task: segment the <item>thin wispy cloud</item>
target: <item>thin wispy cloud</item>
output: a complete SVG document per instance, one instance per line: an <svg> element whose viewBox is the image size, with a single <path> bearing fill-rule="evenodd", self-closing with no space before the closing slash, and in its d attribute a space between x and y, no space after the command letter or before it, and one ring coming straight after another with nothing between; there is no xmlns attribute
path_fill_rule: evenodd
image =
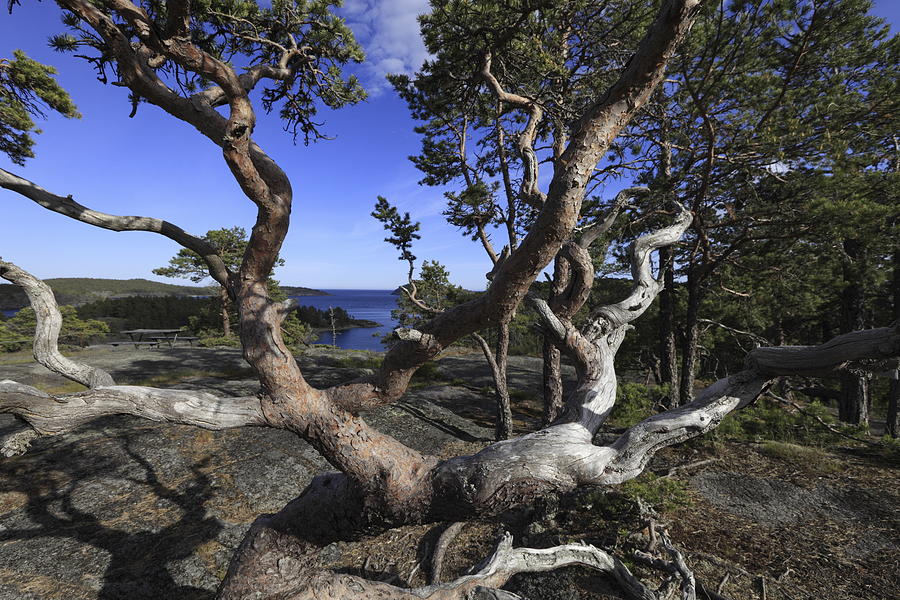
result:
<svg viewBox="0 0 900 600"><path fill-rule="evenodd" d="M366 53L367 59L362 68L363 84L373 96L384 92L389 86L384 77L390 73L414 74L429 56L419 35L418 15L429 12L428 0L347 0L340 13L347 21Z"/></svg>

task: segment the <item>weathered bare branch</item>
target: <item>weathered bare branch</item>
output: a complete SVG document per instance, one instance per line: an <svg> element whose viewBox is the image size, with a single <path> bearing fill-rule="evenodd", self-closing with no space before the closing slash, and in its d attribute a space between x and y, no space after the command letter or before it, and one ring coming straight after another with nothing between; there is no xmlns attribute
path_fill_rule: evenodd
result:
<svg viewBox="0 0 900 600"><path fill-rule="evenodd" d="M0 260L0 276L23 289L28 297L36 317L36 330L34 335L33 352L36 361L49 369L90 388L115 384L113 378L104 370L74 361L60 354L58 347L58 336L62 326L62 316L59 310L52 290L44 283L12 263Z"/></svg>
<svg viewBox="0 0 900 600"><path fill-rule="evenodd" d="M747 337L754 343L755 347L769 344L768 340L759 335L749 331L740 330L726 325L722 323L708 319L698 319L699 322L715 326L725 330L737 336L738 335Z"/></svg>
<svg viewBox="0 0 900 600"><path fill-rule="evenodd" d="M802 376L833 376L844 370L857 370L875 372L895 369L900 355L900 321L891 326L854 332L838 336L827 342L818 346L787 346L756 348L747 357L747 366L761 373L773 376L797 375Z"/></svg>
<svg viewBox="0 0 900 600"><path fill-rule="evenodd" d="M716 427L726 415L749 404L763 392L776 374L762 373L749 369L713 383L691 403L650 417L630 428L610 446L592 446L592 426L603 418L589 415L611 405L608 398L615 395L614 373L606 373L595 381L609 383L610 389L583 389L577 402L581 402L582 412L577 418L563 419L538 432L489 446L473 456L452 459L439 466L435 473L436 489L473 510L484 510L517 486L539 489L569 490L580 484L615 485L639 475L653 455L660 449L702 434ZM866 331L838 337L850 345L855 337L859 342L857 357L859 361L884 358L886 350L870 343L873 337ZM793 352L806 352L810 362L823 354L819 346ZM893 356L900 356L900 348L894 347ZM834 369L848 368L840 363ZM822 346L833 347L833 341Z"/></svg>
<svg viewBox="0 0 900 600"><path fill-rule="evenodd" d="M515 574L524 573L546 572L573 565L585 566L613 576L628 594L629 599L656 600L656 595L636 579L622 562L606 552L588 544L569 544L543 549L513 548L511 534L505 533L493 554L480 565L475 573L447 583L412 590L417 597L430 600L461 598L476 587L499 588Z"/></svg>
<svg viewBox="0 0 900 600"><path fill-rule="evenodd" d="M675 567L682 580L681 588L682 594L682 600L696 600L696 584L694 574L688 566L682 554L674 545L669 538L664 529L659 532L659 538L663 546L670 556Z"/></svg>
<svg viewBox="0 0 900 600"><path fill-rule="evenodd" d="M254 425L262 426L267 424L262 414L259 399L255 397L233 398L220 398L208 393L190 390L160 389L138 386L111 386L95 388L89 391L63 396L54 396L31 387L8 380L0 381L0 411L15 414L24 420L39 433L45 435L62 433L102 416L127 414L158 421L186 424L214 430Z"/></svg>
<svg viewBox="0 0 900 600"><path fill-rule="evenodd" d="M609 230L615 222L622 209L626 206L629 200L635 196L649 193L649 188L642 186L635 186L620 191L616 196L606 216L601 220L581 230L577 238L577 243L583 248L587 248L592 245L594 241Z"/></svg>
<svg viewBox="0 0 900 600"><path fill-rule="evenodd" d="M423 301L417 297L418 289L412 277L412 264L407 286L400 286L400 288L411 302L423 311L433 315L440 314L443 310L428 305Z"/></svg>
<svg viewBox="0 0 900 600"><path fill-rule="evenodd" d="M517 106L526 110L528 114L528 120L525 127L518 137L517 144L523 167L522 183L520 189L520 194L523 200L538 209L542 208L547 196L539 189L538 181L539 171L539 163L534 147L537 134L537 129L543 117L543 110L539 103L523 96L505 91L500 83L491 71L492 57L491 52L486 52L480 73L499 102Z"/></svg>
<svg viewBox="0 0 900 600"><path fill-rule="evenodd" d="M595 311L585 332L589 339L596 339L600 336L629 323L644 313L663 287L662 281L654 277L651 270L651 253L658 248L670 245L679 240L692 221L691 213L679 205L679 214L672 225L638 238L633 244L630 250L633 287L628 297L616 304L601 307Z"/></svg>
<svg viewBox="0 0 900 600"><path fill-rule="evenodd" d="M259 571L260 580L266 579L282 598L312 599L318 597L317 590L327 589L333 597L350 598L379 598L383 600L465 600L473 598L513 599L518 596L498 590L514 575L520 573L546 572L572 565L581 565L613 576L631 600L659 600L658 596L639 581L619 559L602 550L587 544L569 544L544 549L512 548L512 535L505 533L492 555L475 568L473 573L451 581L418 588L406 589L385 583L372 581L349 575L313 570L299 560L277 560L273 553L257 558L273 565L266 575ZM253 549L262 550L269 545L276 546L278 533L273 529L259 531ZM229 584L219 592L221 600L235 600L246 597L247 587ZM228 584L235 578L226 578Z"/></svg>
<svg viewBox="0 0 900 600"><path fill-rule="evenodd" d="M441 584L443 565L443 561L451 543L459 535L466 523L461 521L452 523L446 527L439 537L432 552L430 584Z"/></svg>
<svg viewBox="0 0 900 600"><path fill-rule="evenodd" d="M0 168L0 187L10 190L28 198L46 209L94 226L114 231L144 231L158 233L199 254L206 263L212 277L223 286L227 286L229 274L215 247L204 240L188 233L179 227L167 221L149 217L112 215L87 208L74 200L71 195L63 197L48 191L34 183Z"/></svg>

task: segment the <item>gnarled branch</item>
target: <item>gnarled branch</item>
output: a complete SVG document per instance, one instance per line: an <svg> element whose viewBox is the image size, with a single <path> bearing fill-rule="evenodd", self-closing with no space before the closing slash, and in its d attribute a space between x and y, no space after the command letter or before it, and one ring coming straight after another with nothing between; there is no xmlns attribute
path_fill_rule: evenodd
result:
<svg viewBox="0 0 900 600"><path fill-rule="evenodd" d="M678 205L680 212L672 225L640 237L633 244L630 250L633 285L628 297L616 304L604 306L596 310L591 318L591 325L583 331L589 339L596 339L600 336L629 323L644 313L663 287L662 281L654 277L651 270L651 253L661 247L671 245L679 240L692 221L691 213L682 206Z"/></svg>
<svg viewBox="0 0 900 600"><path fill-rule="evenodd" d="M492 57L491 53L487 52L484 58L480 74L500 103L512 104L526 110L528 114L528 120L525 127L518 137L517 146L522 162L523 175L520 190L522 199L537 209L542 208L547 196L538 187L539 163L534 147L537 134L537 129L543 117L543 109L537 101L523 96L505 91L500 83L491 71Z"/></svg>
<svg viewBox="0 0 900 600"><path fill-rule="evenodd" d="M62 433L102 416L127 414L157 421L185 424L213 430L249 426L264 426L268 424L261 411L259 398L254 397L224 398L200 391L154 388L139 386L106 386L79 393L61 396L50 395L35 388L4 379L0 384L0 411L16 414L38 432L45 435Z"/></svg>
<svg viewBox="0 0 900 600"><path fill-rule="evenodd" d="M71 360L58 352L58 336L62 326L62 316L59 310L52 290L44 283L10 262L0 261L0 276L23 289L28 296L36 317L36 328L33 345L33 355L38 362L49 369L90 388L102 386L115 385L113 378L104 370Z"/></svg>
<svg viewBox="0 0 900 600"><path fill-rule="evenodd" d="M793 346L761 347L750 352L746 361L747 367L771 376L813 376L824 377L833 376L844 370L857 370L873 372L888 371L897 368L897 359L900 354L900 321L892 326L853 332L838 336L819 346Z"/></svg>
<svg viewBox="0 0 900 600"><path fill-rule="evenodd" d="M72 196L61 196L50 192L32 182L4 170L0 168L0 187L10 190L28 198L46 209L94 226L114 231L144 231L158 233L195 252L201 256L209 269L211 276L222 285L227 286L229 273L215 247L204 240L188 233L181 228L167 221L149 217L112 215L90 209L73 200Z"/></svg>
<svg viewBox="0 0 900 600"><path fill-rule="evenodd" d="M621 211L626 205L628 200L636 196L649 193L649 188L642 186L636 186L622 190L617 194L609 211L602 220L584 228L578 235L577 243L583 248L588 248L599 237L607 232L611 228Z"/></svg>

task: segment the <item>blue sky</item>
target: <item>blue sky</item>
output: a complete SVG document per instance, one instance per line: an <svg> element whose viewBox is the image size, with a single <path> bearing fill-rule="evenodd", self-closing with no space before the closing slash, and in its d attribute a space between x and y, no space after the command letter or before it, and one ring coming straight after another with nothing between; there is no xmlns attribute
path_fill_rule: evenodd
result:
<svg viewBox="0 0 900 600"><path fill-rule="evenodd" d="M369 216L377 195L383 195L422 223L422 237L412 250L421 259L438 259L449 268L453 281L470 289L482 289L489 262L480 245L465 238L442 218L443 190L416 185L420 175L406 157L419 151L419 142L405 106L383 82L387 72L413 72L426 56L414 16L427 8L426 0L348 0L342 11L366 51L369 60L355 70L371 93L367 103L324 114L326 132L337 139L308 146L294 145L276 117L260 114L254 138L289 173L295 190L292 225L281 254L287 263L274 274L285 284L325 288L392 288L404 281L406 270L393 248L384 243L382 226ZM78 121L52 117L41 123L35 157L23 169L0 155L0 168L19 174L56 193L71 196L86 206L107 212L165 218L198 235L211 229L241 225L249 230L255 218L255 208L241 193L214 145L187 126L144 103L133 120L124 90L99 83L89 65L80 59L52 52L46 45L47 36L62 31L54 2L27 0L11 14L0 13L0 56L9 56L19 47L37 60L58 67L60 83L70 92L84 117ZM171 240L146 232L108 232L52 213L11 192L0 190L0 256L41 277L97 277L161 279L150 272L179 250ZM900 2L879 0L872 12L891 21L895 33L900 19Z"/></svg>

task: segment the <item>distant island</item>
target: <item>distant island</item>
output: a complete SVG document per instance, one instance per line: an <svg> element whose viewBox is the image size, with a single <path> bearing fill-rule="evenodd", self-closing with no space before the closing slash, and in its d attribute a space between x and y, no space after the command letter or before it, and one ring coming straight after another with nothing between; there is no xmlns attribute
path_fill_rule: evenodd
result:
<svg viewBox="0 0 900 600"><path fill-rule="evenodd" d="M79 305L99 300L114 298L136 296L170 296L187 297L210 296L217 294L217 286L194 286L163 283L139 278L126 280L101 278L52 278L43 280L53 291L58 303L62 305ZM0 284L0 310L17 310L29 305L26 294L17 286L10 284ZM329 295L325 292L300 286L281 286L287 296L310 296Z"/></svg>
<svg viewBox="0 0 900 600"><path fill-rule="evenodd" d="M327 292L309 288L297 286L283 286L282 284L281 288L284 293L289 296L325 296L332 295Z"/></svg>
<svg viewBox="0 0 900 600"><path fill-rule="evenodd" d="M352 328L372 328L381 326L382 325L374 321L363 319L357 319L353 317L344 309L340 307L334 307L331 309L321 309L309 306L300 305L296 309L297 315L300 320L309 325L315 330L320 332L329 330L333 327L336 330L344 330Z"/></svg>

